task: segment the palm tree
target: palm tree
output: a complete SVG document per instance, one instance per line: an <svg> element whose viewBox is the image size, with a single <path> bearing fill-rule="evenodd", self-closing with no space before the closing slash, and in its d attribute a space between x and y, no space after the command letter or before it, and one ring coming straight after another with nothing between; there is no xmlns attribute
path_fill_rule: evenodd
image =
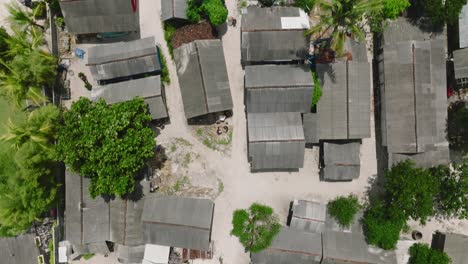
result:
<svg viewBox="0 0 468 264"><path fill-rule="evenodd" d="M13 4L6 4L7 9L10 15L8 16L8 20L12 26L17 26L22 29L27 29L37 27L43 30L45 29L44 26L37 24L36 19L35 21L36 12L40 11L39 7L33 10L35 11L31 12L29 11L24 9L16 3L11 3Z"/></svg>
<svg viewBox="0 0 468 264"><path fill-rule="evenodd" d="M305 33L308 35L314 35L319 38L326 34L330 35L332 39L332 49L340 56L343 54L344 44L347 37L355 38L360 41L364 41L365 35L363 27L365 23L363 20L364 14L379 10L383 8L383 0L317 0L317 5L323 13L321 16L320 22Z"/></svg>

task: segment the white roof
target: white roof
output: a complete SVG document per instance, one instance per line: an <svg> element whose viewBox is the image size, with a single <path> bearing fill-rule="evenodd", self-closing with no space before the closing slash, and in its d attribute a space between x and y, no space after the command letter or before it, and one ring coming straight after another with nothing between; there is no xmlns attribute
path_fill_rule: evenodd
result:
<svg viewBox="0 0 468 264"><path fill-rule="evenodd" d="M65 246L60 246L58 250L59 262L60 263L68 263L67 251L67 247Z"/></svg>
<svg viewBox="0 0 468 264"><path fill-rule="evenodd" d="M143 263L141 264L167 264L169 260L170 248L171 247L151 244L146 244L145 247Z"/></svg>

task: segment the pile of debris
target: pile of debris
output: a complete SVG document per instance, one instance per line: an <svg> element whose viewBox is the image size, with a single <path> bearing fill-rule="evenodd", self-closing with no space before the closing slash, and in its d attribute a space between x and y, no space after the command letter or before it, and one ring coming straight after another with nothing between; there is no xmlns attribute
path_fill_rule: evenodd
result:
<svg viewBox="0 0 468 264"><path fill-rule="evenodd" d="M172 38L171 42L174 49L175 49L183 45L195 41L193 40L198 40L217 39L217 32L208 22L204 21L197 24L192 24L184 26L176 30Z"/></svg>

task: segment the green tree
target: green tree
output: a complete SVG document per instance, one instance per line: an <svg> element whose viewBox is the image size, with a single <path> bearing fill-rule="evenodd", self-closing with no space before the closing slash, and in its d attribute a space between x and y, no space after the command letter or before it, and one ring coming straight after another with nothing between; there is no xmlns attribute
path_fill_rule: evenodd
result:
<svg viewBox="0 0 468 264"><path fill-rule="evenodd" d="M0 27L0 60L8 60L6 52L9 48L8 43L9 38L10 40L10 36L7 32L3 27ZM1 71L2 69L1 67L4 65L0 65L0 69Z"/></svg>
<svg viewBox="0 0 468 264"><path fill-rule="evenodd" d="M278 216L274 213L272 208L267 206L255 203L250 206L248 210L240 209L234 211L232 220L233 228L230 234L239 238L240 242L245 246L245 250L253 253L261 251L269 247L273 239L279 232L281 227Z"/></svg>
<svg viewBox="0 0 468 264"><path fill-rule="evenodd" d="M409 258L408 264L450 264L451 260L447 254L441 251L432 249L426 244L416 243L409 248L410 260Z"/></svg>
<svg viewBox="0 0 468 264"><path fill-rule="evenodd" d="M385 0L384 3L383 13L383 17L386 19L395 19L399 17L403 11L405 11L409 6L410 8L411 4L408 0Z"/></svg>
<svg viewBox="0 0 468 264"><path fill-rule="evenodd" d="M412 161L407 160L397 164L388 171L385 175L386 179L385 186L386 197L388 206L390 209L389 213L394 216L403 213L407 218L411 218L415 220L419 220L424 225L428 217L434 215L434 209L436 197L440 189L440 182L433 175L430 171L425 169L416 167Z"/></svg>
<svg viewBox="0 0 468 264"><path fill-rule="evenodd" d="M11 3L13 4L6 4L6 7L9 13L9 15L7 19L12 26L21 28L22 30L26 30L31 28L34 27L40 28L42 30L46 29L41 25L40 25L36 22L35 17L37 16L36 12L40 12L40 8L35 9L33 13L15 3Z"/></svg>
<svg viewBox="0 0 468 264"><path fill-rule="evenodd" d="M0 140L6 141L10 143L18 149L24 144L29 141L32 141L47 150L52 150L58 125L59 109L52 104L47 105L36 109L29 113L28 118L19 122L13 122L9 119L8 128L8 133L0 137Z"/></svg>
<svg viewBox="0 0 468 264"><path fill-rule="evenodd" d="M312 100L312 107L316 106L318 103L323 93L322 88L322 86L320 80L319 80L317 75L316 72L312 71L312 76L314 83L314 90Z"/></svg>
<svg viewBox="0 0 468 264"><path fill-rule="evenodd" d="M451 25L455 25L458 21L461 11L463 7L467 2L467 0L415 0L416 4L424 9L426 15L431 18L432 22L437 25L441 25L445 23Z"/></svg>
<svg viewBox="0 0 468 264"><path fill-rule="evenodd" d="M345 227L349 226L353 222L354 217L361 207L357 197L354 195L350 195L346 197L344 196L340 196L333 200L328 203L328 211L331 216L337 220L339 224Z"/></svg>
<svg viewBox="0 0 468 264"><path fill-rule="evenodd" d="M468 161L457 164L453 164L453 170L447 166L441 165L433 169L432 171L435 176L440 182L440 191L437 196L437 207L438 213L447 217L455 217L464 219L468 219Z"/></svg>
<svg viewBox="0 0 468 264"><path fill-rule="evenodd" d="M212 25L217 26L223 24L226 20L228 15L228 11L224 4L221 0L204 0L202 5L201 6L202 9L204 13L205 13L209 20Z"/></svg>
<svg viewBox="0 0 468 264"><path fill-rule="evenodd" d="M449 105L448 110L447 128L448 140L452 149L459 150L463 152L468 152L468 109L467 104L463 101L459 101L453 103Z"/></svg>
<svg viewBox="0 0 468 264"><path fill-rule="evenodd" d="M312 35L319 38L326 34L330 34L332 38L332 49L340 56L343 54L344 44L347 37L349 36L363 42L365 37L363 18L365 14L374 12L374 11L383 9L383 4L382 0L317 0L316 3L323 13L319 23L306 32L307 35Z"/></svg>
<svg viewBox="0 0 468 264"><path fill-rule="evenodd" d="M315 0L295 0L294 2L294 6L298 7L302 9L307 13L308 13L312 10L315 5Z"/></svg>
<svg viewBox="0 0 468 264"><path fill-rule="evenodd" d="M103 194L112 195L123 195L133 192L135 185L135 175L154 154L155 139L149 124L151 118L144 100L137 98L130 101L109 105L103 100L93 102L86 98L81 98L72 105L70 110L63 114L63 125L59 128L57 140L58 157L74 170L82 175L91 179L90 192L93 197Z"/></svg>

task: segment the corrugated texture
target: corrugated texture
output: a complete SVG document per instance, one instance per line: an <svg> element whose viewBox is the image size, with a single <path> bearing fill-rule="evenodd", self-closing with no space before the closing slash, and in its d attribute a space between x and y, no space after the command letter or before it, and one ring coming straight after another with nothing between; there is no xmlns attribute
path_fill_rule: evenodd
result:
<svg viewBox="0 0 468 264"><path fill-rule="evenodd" d="M464 48L466 49L457 50L453 52L454 63L455 73L455 78L459 79L462 78L468 78L468 48Z"/></svg>
<svg viewBox="0 0 468 264"><path fill-rule="evenodd" d="M308 232L319 233L323 232L325 229L325 224L327 212L327 208L325 204L317 202L302 200L295 200L292 207L292 216L290 224L290 227L296 229Z"/></svg>
<svg viewBox="0 0 468 264"><path fill-rule="evenodd" d="M465 5L464 5L461 13L459 19L459 36L460 48L464 48L468 47L468 4L467 4Z"/></svg>
<svg viewBox="0 0 468 264"><path fill-rule="evenodd" d="M154 37L147 38L133 41L116 43L103 45L98 45L90 48L88 52L88 64L91 72L95 80L108 80L116 78L130 76L138 74L161 71L161 67L158 53Z"/></svg>
<svg viewBox="0 0 468 264"><path fill-rule="evenodd" d="M305 141L300 113L254 113L248 115L249 156L252 170L285 169L295 169L303 167L305 147Z"/></svg>
<svg viewBox="0 0 468 264"><path fill-rule="evenodd" d="M0 238L0 257L1 263L10 264L18 264L37 263L37 258L39 255L39 251L36 245L34 240L35 236L32 234L26 234L24 235L20 235L16 237L6 238Z"/></svg>
<svg viewBox="0 0 468 264"><path fill-rule="evenodd" d="M383 44L387 45L391 44L395 44L399 42L418 40L445 39L446 37L446 28L440 29L441 28L436 28L429 24L429 20L423 18L418 21L416 21L403 17L399 18L389 22L385 29L384 34L384 42Z"/></svg>
<svg viewBox="0 0 468 264"><path fill-rule="evenodd" d="M350 61L348 63L348 138L350 139L367 138L371 136L370 131L370 100L371 96L370 91L371 84L370 83L370 64L366 62Z"/></svg>
<svg viewBox="0 0 468 264"><path fill-rule="evenodd" d="M305 113L310 111L314 86L310 70L307 66L301 65L262 65L258 66L245 66L245 73L246 103L247 112L252 113L292 112L300 112Z"/></svg>
<svg viewBox="0 0 468 264"><path fill-rule="evenodd" d="M242 31L259 30L282 30L281 17L300 17L300 9L295 7L277 7L263 8L252 6L248 6L245 10L242 15L242 19L241 28Z"/></svg>
<svg viewBox="0 0 468 264"><path fill-rule="evenodd" d="M141 263L144 257L145 245L129 247L124 245L116 244L115 247L115 251L119 260L119 263L133 264L134 263Z"/></svg>
<svg viewBox="0 0 468 264"><path fill-rule="evenodd" d="M71 244L78 245L82 244L81 234L82 230L81 221L81 210L80 212L81 194L82 190L81 185L81 177L78 175L68 170L67 169L65 176L65 185L66 189L65 196L66 205L65 209L66 213L65 218L65 239L69 241Z"/></svg>
<svg viewBox="0 0 468 264"><path fill-rule="evenodd" d="M109 84L104 86L98 86L91 91L91 96L93 100L97 100L102 97L108 104L114 104L131 100L136 97L144 98L149 107L150 113L153 119L157 119L164 118L168 116L164 100L162 97L162 92L160 76L152 76L128 81Z"/></svg>
<svg viewBox="0 0 468 264"><path fill-rule="evenodd" d="M187 19L186 13L187 5L187 0L162 0L161 3L161 13L162 21L164 21L175 18L178 19Z"/></svg>
<svg viewBox="0 0 468 264"><path fill-rule="evenodd" d="M368 62L367 53L367 48L365 43L363 43L347 38L345 42L344 50L350 52L352 55L352 61L355 61Z"/></svg>
<svg viewBox="0 0 468 264"><path fill-rule="evenodd" d="M314 144L319 143L318 128L318 118L316 113L307 113L303 114L303 122L304 134L306 142L306 143L310 143Z"/></svg>
<svg viewBox="0 0 468 264"><path fill-rule="evenodd" d="M322 234L323 238L323 259L322 264L354 264L352 263L361 264L396 264L396 256L394 251L386 251L370 246L366 243L364 235L357 233L347 233L343 232L327 231Z"/></svg>
<svg viewBox="0 0 468 264"><path fill-rule="evenodd" d="M445 242L443 250L451 259L453 264L467 264L468 258L468 236L460 234L451 233L447 233L445 236Z"/></svg>
<svg viewBox="0 0 468 264"><path fill-rule="evenodd" d="M449 148L446 146L439 146L434 148L435 150L426 151L422 153L409 154L401 153L389 153L389 164L393 165L405 160L412 160L416 166L421 167L430 168L439 165L449 164L451 162L449 152Z"/></svg>
<svg viewBox="0 0 468 264"><path fill-rule="evenodd" d="M309 43L308 38L304 35L305 31L303 30L291 30L289 31L268 31L246 32L242 32L242 41L241 46L242 58L242 62L246 64L256 62L269 62L280 61L303 60L307 59Z"/></svg>
<svg viewBox="0 0 468 264"><path fill-rule="evenodd" d="M342 180L350 180L355 179L359 177L360 167L360 145L358 142L344 143L340 143L324 142L323 147L324 158L323 178L327 180L331 180L335 181Z"/></svg>
<svg viewBox="0 0 468 264"><path fill-rule="evenodd" d="M302 264L319 264L322 256L322 247L321 234L304 232L286 227L282 227L281 231L274 239L270 247L258 253L254 253L251 255L251 259L254 264L283 264L287 263Z"/></svg>
<svg viewBox="0 0 468 264"><path fill-rule="evenodd" d="M73 34L84 34L110 32L124 32L135 31L139 29L139 18L138 11L134 13L131 2L127 0L78 0L74 1L59 1L65 20L65 24L69 32ZM137 1L137 5L139 6L139 1Z"/></svg>
<svg viewBox="0 0 468 264"><path fill-rule="evenodd" d="M125 200L120 198L116 198L110 202L110 241L127 246L137 246L143 244L143 232L141 218L143 210L144 198L137 201Z"/></svg>
<svg viewBox="0 0 468 264"><path fill-rule="evenodd" d="M162 245L202 250L208 250L210 242L212 219L214 207L214 203L210 200L172 196L157 196L155 197L147 197L145 201L143 215L142 217L145 243Z"/></svg>
<svg viewBox="0 0 468 264"><path fill-rule="evenodd" d="M362 218L364 214L364 210L359 210L354 216L352 222L349 226L343 226L339 224L335 217L332 217L327 211L326 220L326 230L341 232L345 232L349 233L349 232L362 234L363 232L363 228L361 222L362 222Z"/></svg>
<svg viewBox="0 0 468 264"><path fill-rule="evenodd" d="M191 43L183 45L174 51L174 54L186 118L190 118L210 113L218 112L232 109L233 105L231 96L229 83L221 40L198 40Z"/></svg>

